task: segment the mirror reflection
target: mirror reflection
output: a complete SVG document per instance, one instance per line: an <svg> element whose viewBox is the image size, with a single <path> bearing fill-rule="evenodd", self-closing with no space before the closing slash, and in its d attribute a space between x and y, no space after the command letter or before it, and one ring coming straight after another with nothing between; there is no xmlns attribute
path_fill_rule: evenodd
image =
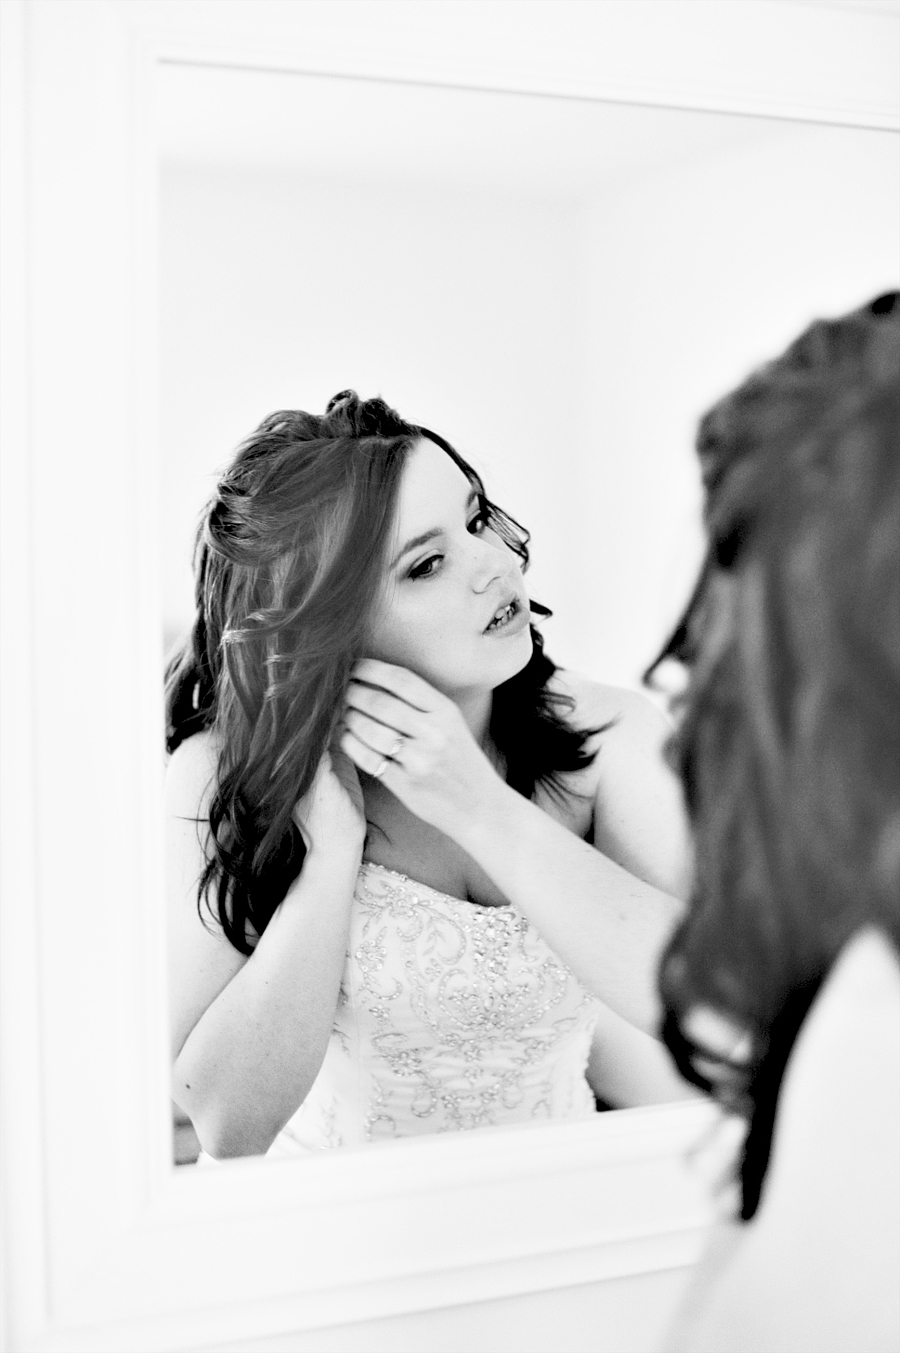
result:
<svg viewBox="0 0 900 1353"><path fill-rule="evenodd" d="M878 286L892 226L878 199L884 145L877 134L578 102L172 66L162 79L162 439L169 693L168 851L175 1099L210 1157L304 1152L412 1135L575 1116L687 1094L657 1042L656 962L688 885L680 797L660 755L668 723L636 686L683 594L699 548L690 424L712 395L804 315ZM196 599L187 561L199 519Z"/></svg>

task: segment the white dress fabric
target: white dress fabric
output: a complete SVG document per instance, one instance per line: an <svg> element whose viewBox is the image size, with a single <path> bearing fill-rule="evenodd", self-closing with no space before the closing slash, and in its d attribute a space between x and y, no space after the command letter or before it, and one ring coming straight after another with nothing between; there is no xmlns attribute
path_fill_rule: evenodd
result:
<svg viewBox="0 0 900 1353"><path fill-rule="evenodd" d="M332 1035L320 1072L303 1104L276 1139L268 1154L277 1156L492 1125L587 1117L596 1107L584 1073L599 1006L526 919L512 907L488 907L455 898L377 864L364 862L359 872L352 909L348 954Z"/></svg>

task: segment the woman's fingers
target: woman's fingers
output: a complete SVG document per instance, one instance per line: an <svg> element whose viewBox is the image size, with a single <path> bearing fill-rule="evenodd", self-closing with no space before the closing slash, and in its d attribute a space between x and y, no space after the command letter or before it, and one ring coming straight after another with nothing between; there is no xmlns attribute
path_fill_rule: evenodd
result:
<svg viewBox="0 0 900 1353"><path fill-rule="evenodd" d="M370 717L353 708L348 708L345 713L344 726L349 729L361 743L380 756L397 759L403 747L410 739L410 735Z"/></svg>
<svg viewBox="0 0 900 1353"><path fill-rule="evenodd" d="M354 679L348 684L346 700L348 710L355 710L389 728L394 734L401 733L407 736L413 736L424 713L399 697L380 688L372 687Z"/></svg>
<svg viewBox="0 0 900 1353"><path fill-rule="evenodd" d="M324 752L312 783L304 796L294 806L292 816L308 847L312 841L332 841L336 839L345 845L363 837L365 832L365 814L362 793L354 767L336 750Z"/></svg>
<svg viewBox="0 0 900 1353"><path fill-rule="evenodd" d="M409 670L368 658L357 665L348 687L341 748L359 769L380 780L412 813L451 836L493 795L498 776L475 740L455 703Z"/></svg>
<svg viewBox="0 0 900 1353"><path fill-rule="evenodd" d="M355 765L369 775L381 779L391 788L391 780L399 773L399 767L388 756L373 749L346 726L340 741L340 748Z"/></svg>
<svg viewBox="0 0 900 1353"><path fill-rule="evenodd" d="M423 679L406 668L378 660L366 658L357 663L353 672L353 680L380 689L406 703L419 712L427 713L435 710L446 697Z"/></svg>
<svg viewBox="0 0 900 1353"><path fill-rule="evenodd" d="M403 750L419 736L430 742L429 729L444 697L414 674L400 667L367 658L358 664L347 690L341 748L359 769L382 780L397 792L399 771L410 771L403 759Z"/></svg>

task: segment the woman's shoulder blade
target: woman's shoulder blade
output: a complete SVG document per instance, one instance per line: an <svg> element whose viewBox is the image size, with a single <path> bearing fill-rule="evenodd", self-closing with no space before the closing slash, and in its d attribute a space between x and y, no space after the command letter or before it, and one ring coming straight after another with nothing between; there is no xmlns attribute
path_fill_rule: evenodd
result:
<svg viewBox="0 0 900 1353"><path fill-rule="evenodd" d="M763 1348L815 1353L823 1349L863 1349L870 1353L888 1353L900 1346L895 1276L900 1268L900 963L895 949L882 933L868 928L847 941L812 1005L789 1059L778 1104L770 1163L757 1216L742 1229L721 1275L709 1267L700 1273L696 1317L686 1339L671 1346L694 1353L748 1353Z"/></svg>
<svg viewBox="0 0 900 1353"><path fill-rule="evenodd" d="M882 1057L890 1051L900 1052L900 957L888 938L879 930L869 927L856 933L845 945L826 978L798 1038L793 1058L795 1077L802 1085L809 1076L812 1088L820 1077L832 1077L838 1066L848 1075L858 1076L868 1058ZM900 1082L900 1060L899 1056L894 1063L884 1065L879 1080Z"/></svg>
<svg viewBox="0 0 900 1353"><path fill-rule="evenodd" d="M833 1219L839 1219L844 1240L867 1231L880 1235L882 1246L896 1250L900 1226L892 1211L900 1202L900 965L896 951L879 931L868 929L858 932L843 948L813 1003L788 1061L777 1113L770 1170L766 1180L760 1212L761 1232L777 1226L783 1219L805 1218L809 1232L807 1243L813 1249L827 1237ZM889 1222L883 1212L886 1204L894 1218Z"/></svg>
<svg viewBox="0 0 900 1353"><path fill-rule="evenodd" d="M900 956L888 937L879 929L867 927L854 935L843 948L827 980L822 999L838 1001L843 998L852 998L866 1008L886 1001L900 1010Z"/></svg>
<svg viewBox="0 0 900 1353"><path fill-rule="evenodd" d="M847 942L814 1002L789 1060L777 1112L771 1167L764 1187L754 1248L760 1269L774 1274L788 1264L802 1299L785 1319L800 1348L892 1349L897 1341L896 1274L900 1265L900 962L887 937L869 928ZM798 1342L802 1321L808 1342Z"/></svg>
<svg viewBox="0 0 900 1353"><path fill-rule="evenodd" d="M900 1134L900 965L896 950L881 932L867 927L847 942L828 974L809 1011L788 1061L778 1107L771 1174L771 1202L806 1181L813 1190L819 1184L812 1178L805 1180L813 1156L820 1152L844 1172L866 1170L874 1164L870 1153L859 1150L864 1140L874 1145L873 1135L886 1146ZM894 1146L900 1159L900 1140Z"/></svg>
<svg viewBox="0 0 900 1353"><path fill-rule="evenodd" d="M181 743L169 758L166 770L166 799L169 810L174 813L196 815L201 805L205 805L215 779L219 750L217 739L211 731L207 730L195 734Z"/></svg>

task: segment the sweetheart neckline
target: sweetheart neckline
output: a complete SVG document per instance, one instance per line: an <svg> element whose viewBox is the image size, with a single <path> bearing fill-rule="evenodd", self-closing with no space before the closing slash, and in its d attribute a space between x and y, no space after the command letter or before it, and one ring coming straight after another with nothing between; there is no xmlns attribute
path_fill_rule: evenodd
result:
<svg viewBox="0 0 900 1353"><path fill-rule="evenodd" d="M414 887L424 889L435 895L460 905L474 907L481 911L514 911L513 905L509 903L497 904L484 904L461 898L414 879L404 873L373 861L363 860L360 868L375 869L393 876Z"/></svg>

